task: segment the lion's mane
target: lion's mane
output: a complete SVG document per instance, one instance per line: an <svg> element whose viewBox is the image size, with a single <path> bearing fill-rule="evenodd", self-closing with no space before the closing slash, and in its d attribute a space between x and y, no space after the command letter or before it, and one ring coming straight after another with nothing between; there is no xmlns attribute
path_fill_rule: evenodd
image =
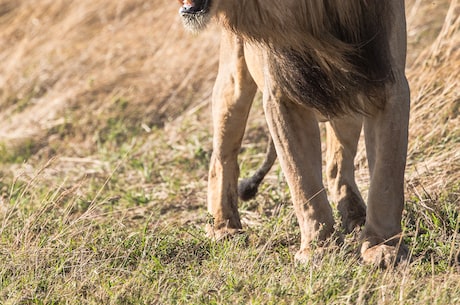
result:
<svg viewBox="0 0 460 305"><path fill-rule="evenodd" d="M356 0L352 1L334 0L307 0L291 1L267 0L239 0L237 1L222 1L218 14L220 23L246 40L268 49L270 69L275 79L283 89L285 94L295 101L317 109L325 116L330 117L350 112L370 113L375 107L382 108L384 99L382 95L384 84L393 80L387 42L388 29L384 25L384 20L392 17L389 4L382 0Z"/></svg>

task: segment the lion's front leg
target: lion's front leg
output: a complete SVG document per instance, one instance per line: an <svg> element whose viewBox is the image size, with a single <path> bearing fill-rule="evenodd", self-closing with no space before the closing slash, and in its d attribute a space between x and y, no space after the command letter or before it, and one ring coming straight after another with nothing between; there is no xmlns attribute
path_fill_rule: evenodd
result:
<svg viewBox="0 0 460 305"><path fill-rule="evenodd" d="M370 183L366 221L363 233L363 245L361 251L364 261L373 264L388 265L401 259L406 253L405 245L401 245L401 222L404 205L404 177L408 139L409 103L409 92L408 85L403 73L398 73L396 83L389 86L387 93L389 98L384 109L374 116L365 119L365 128L366 148L369 161L370 175Z"/></svg>
<svg viewBox="0 0 460 305"><path fill-rule="evenodd" d="M288 183L297 218L300 226L301 236L301 246L296 255L296 260L304 261L309 259L312 246L316 242L321 246L332 235L334 228L334 221L331 207L329 204L324 186L322 182L322 168L320 135L318 123L312 110L297 104L286 99L272 88L268 88L264 94L264 107L269 127L281 165L284 174Z"/></svg>
<svg viewBox="0 0 460 305"><path fill-rule="evenodd" d="M388 24L389 42L394 77L394 81L386 85L385 92L387 99L384 108L373 116L365 118L364 125L366 145L370 172L370 183L366 221L363 233L363 242L361 253L364 261L373 264L387 265L397 262L406 256L407 250L401 239L401 223L404 204L404 178L408 141L408 133L410 102L410 93L408 83L404 73L406 53L406 33L404 11L404 1L394 0L391 3L395 15L392 23Z"/></svg>
<svg viewBox="0 0 460 305"><path fill-rule="evenodd" d="M208 225L208 233L211 237L219 239L229 234L234 234L242 229L238 209L237 185L239 173L237 158L244 133L248 114L257 88L248 71L246 66L242 44L235 35L224 32L222 36L219 72L213 92L213 151L210 164L208 186L208 210L213 218L212 224Z"/></svg>

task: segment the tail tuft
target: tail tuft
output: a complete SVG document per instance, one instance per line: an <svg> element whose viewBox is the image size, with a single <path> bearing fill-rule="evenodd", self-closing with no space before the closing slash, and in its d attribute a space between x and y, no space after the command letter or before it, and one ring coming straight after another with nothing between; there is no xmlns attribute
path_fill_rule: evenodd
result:
<svg viewBox="0 0 460 305"><path fill-rule="evenodd" d="M249 178L243 179L239 182L238 187L238 195L241 200L246 201L253 199L256 195L258 191L258 188L262 180L263 179L253 179L255 178L259 178L254 176Z"/></svg>
<svg viewBox="0 0 460 305"><path fill-rule="evenodd" d="M246 201L253 199L256 195L260 184L263 180L266 174L268 173L275 161L277 156L272 139L270 137L269 143L265 157L265 159L262 165L256 172L252 177L247 178L240 181L238 187L238 195L241 200Z"/></svg>

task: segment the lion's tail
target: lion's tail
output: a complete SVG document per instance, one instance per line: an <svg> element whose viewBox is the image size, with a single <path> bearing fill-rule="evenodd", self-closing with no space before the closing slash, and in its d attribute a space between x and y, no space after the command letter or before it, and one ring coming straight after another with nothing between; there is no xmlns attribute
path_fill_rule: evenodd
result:
<svg viewBox="0 0 460 305"><path fill-rule="evenodd" d="M260 168L256 171L254 175L248 178L243 179L239 182L238 189L238 195L242 201L247 201L255 197L257 193L260 184L273 165L277 157L273 141L270 137L269 144L266 153L264 161Z"/></svg>

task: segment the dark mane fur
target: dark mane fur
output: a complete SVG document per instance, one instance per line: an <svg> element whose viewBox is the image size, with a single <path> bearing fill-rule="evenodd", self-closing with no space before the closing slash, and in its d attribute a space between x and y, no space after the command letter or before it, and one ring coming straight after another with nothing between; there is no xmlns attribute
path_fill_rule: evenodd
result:
<svg viewBox="0 0 460 305"><path fill-rule="evenodd" d="M388 30L384 26L384 20L392 17L389 4L382 0L288 0L284 1L272 0L241 0L233 1L223 0L219 13L221 23L245 39L258 44L267 50L271 65L271 70L276 80L286 94L293 100L319 110L322 114L329 117L351 112L369 113L375 108L383 107L383 88L387 82L393 80L387 41Z"/></svg>

